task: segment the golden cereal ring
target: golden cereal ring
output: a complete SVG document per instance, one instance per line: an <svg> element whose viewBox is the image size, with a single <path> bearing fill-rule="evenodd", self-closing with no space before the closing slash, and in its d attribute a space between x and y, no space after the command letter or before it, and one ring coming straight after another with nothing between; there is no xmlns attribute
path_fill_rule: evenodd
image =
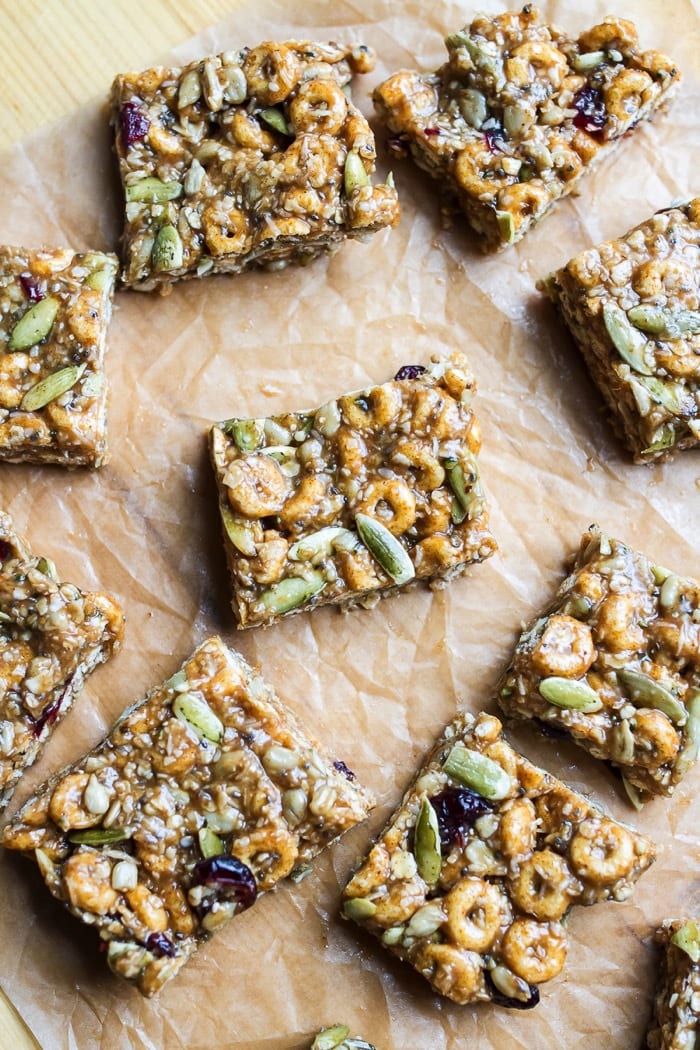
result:
<svg viewBox="0 0 700 1050"><path fill-rule="evenodd" d="M687 206L687 215L690 221L696 225L700 224L700 197L695 197Z"/></svg>
<svg viewBox="0 0 700 1050"><path fill-rule="evenodd" d="M387 928L408 922L413 914L426 902L426 886L420 876L416 875L409 879L403 879L392 884L387 894L372 898L376 908L371 920L383 928Z"/></svg>
<svg viewBox="0 0 700 1050"><path fill-rule="evenodd" d="M355 551L344 551L340 550L336 552L336 559L339 572L349 590L357 593L373 589L378 586L379 580L376 569L376 563L367 549Z"/></svg>
<svg viewBox="0 0 700 1050"><path fill-rule="evenodd" d="M514 800L507 804L503 809L500 821L498 834L501 852L509 859L521 859L530 855L535 847L537 827L537 817L535 807L531 800L523 797Z"/></svg>
<svg viewBox="0 0 700 1050"><path fill-rule="evenodd" d="M674 298L694 285L694 277L686 264L676 259L667 258L651 260L637 267L632 275L632 286L642 300L664 297Z"/></svg>
<svg viewBox="0 0 700 1050"><path fill-rule="evenodd" d="M300 63L293 51L283 44L265 42L248 53L245 58L243 67L247 82L249 95L254 96L262 106L273 106L285 100L291 93L298 82L300 74Z"/></svg>
<svg viewBox="0 0 700 1050"><path fill-rule="evenodd" d="M457 181L467 195L479 197L482 201L488 201L494 199L499 189L508 186L509 182L508 176L493 167L493 155L481 139L469 144L458 153L455 163L454 174Z"/></svg>
<svg viewBox="0 0 700 1050"><path fill-rule="evenodd" d="M322 213L326 205L318 190L306 186L289 188L282 196L282 207L286 211L299 216L310 215L318 215Z"/></svg>
<svg viewBox="0 0 700 1050"><path fill-rule="evenodd" d="M505 64L505 72L508 81L519 87L523 87L532 83L533 79L533 68L542 77L547 77L550 81L553 88L558 88L561 84L568 71L568 64L564 55L552 44L544 41L532 40L524 43L514 48Z"/></svg>
<svg viewBox="0 0 700 1050"><path fill-rule="evenodd" d="M256 519L279 513L283 508L291 493L291 482L282 471L273 457L260 454L251 454L236 460L231 464L223 480L226 487L228 498L233 509L247 517Z"/></svg>
<svg viewBox="0 0 700 1050"><path fill-rule="evenodd" d="M534 853L524 862L511 884L511 896L514 903L520 910L542 921L560 920L572 902L570 892L572 876L565 859L551 850L542 850Z"/></svg>
<svg viewBox="0 0 700 1050"><path fill-rule="evenodd" d="M570 849L571 862L579 877L595 884L607 884L612 883L628 874L633 868L635 855L633 838L625 829L606 819L592 818L583 822L571 840Z"/></svg>
<svg viewBox="0 0 700 1050"><path fill-rule="evenodd" d="M239 254L245 253L251 246L252 242L249 221L244 212L232 205L227 206L224 199L217 199L205 209L202 218L206 242L212 256L219 256L232 253Z"/></svg>
<svg viewBox="0 0 700 1050"><path fill-rule="evenodd" d="M154 751L152 760L154 769L158 773L174 776L182 775L188 772L197 762L199 758L199 742L192 732L180 719L173 717L166 722L159 734L164 745L161 749Z"/></svg>
<svg viewBox="0 0 700 1050"><path fill-rule="evenodd" d="M382 478L372 481L367 485L363 499L356 505L355 513L363 513L379 521L386 526L393 535L397 536L401 535L411 528L416 518L416 502L414 494L403 479L397 477L388 479Z"/></svg>
<svg viewBox="0 0 700 1050"><path fill-rule="evenodd" d="M416 485L420 490L431 491L441 486L445 479L445 471L439 460L433 453L430 444L414 440L405 440L396 445L391 455L391 461L400 465L416 468Z"/></svg>
<svg viewBox="0 0 700 1050"><path fill-rule="evenodd" d="M550 201L548 192L544 185L534 180L530 182L514 184L506 187L498 195L499 207L513 216L517 227L521 226L525 218L532 215L537 215L542 209L547 207Z"/></svg>
<svg viewBox="0 0 700 1050"><path fill-rule="evenodd" d="M146 886L139 884L134 888L126 893L126 899L130 907L140 922L151 930L164 932L168 927L167 913L160 897L148 890Z"/></svg>
<svg viewBox="0 0 700 1050"><path fill-rule="evenodd" d="M597 621L594 627L594 639L614 652L636 651L645 648L645 633L639 625L643 596L637 593L632 592L620 594L609 593L597 610Z"/></svg>
<svg viewBox="0 0 700 1050"><path fill-rule="evenodd" d="M582 677L591 667L597 656L590 627L580 621L566 615L556 614L550 617L543 633L531 654L530 658L534 671L543 677L556 676L578 679Z"/></svg>
<svg viewBox="0 0 700 1050"><path fill-rule="evenodd" d="M83 849L69 857L63 866L62 873L62 882L72 908L81 909L94 914L104 915L110 912L117 903L118 895L111 885L112 865L109 858L94 850Z"/></svg>
<svg viewBox="0 0 700 1050"><path fill-rule="evenodd" d="M362 479L366 471L367 461L367 450L364 440L361 435L349 427L341 425L336 433L335 438L338 451L338 458L340 467L350 477Z"/></svg>
<svg viewBox="0 0 700 1050"><path fill-rule="evenodd" d="M639 709L635 714L633 720L635 751L635 761L646 768L655 769L674 760L680 748L680 736L667 716L657 709Z"/></svg>
<svg viewBox="0 0 700 1050"><path fill-rule="evenodd" d="M289 104L289 116L292 127L296 134L309 133L325 133L331 135L337 134L343 126L347 113L347 100L343 92L333 79L312 79L301 84L295 96Z"/></svg>
<svg viewBox="0 0 700 1050"><path fill-rule="evenodd" d="M400 216L400 208L395 188L385 185L364 186L354 192L351 198L347 200L347 208L348 224L354 229L366 229L377 226L394 226L398 223Z"/></svg>
<svg viewBox="0 0 700 1050"><path fill-rule="evenodd" d="M84 793L90 778L89 774L85 772L75 772L69 774L61 779L53 790L49 807L49 816L64 832L91 827L101 822L102 815L95 815L87 810L84 800Z"/></svg>
<svg viewBox="0 0 700 1050"><path fill-rule="evenodd" d="M700 357L686 341L682 339L675 340L656 344L654 352L657 364L672 376L680 379L699 376L700 370Z"/></svg>
<svg viewBox="0 0 700 1050"><path fill-rule="evenodd" d="M272 584L281 579L286 562L289 545L286 539L278 534L274 534L256 546L256 556L251 562L251 575L259 584Z"/></svg>
<svg viewBox="0 0 700 1050"><path fill-rule="evenodd" d="M345 421L352 427L359 430L366 429L373 430L378 427L388 426L397 419L403 403L402 394L400 388L394 384L388 383L373 388L365 395L346 395L340 398L338 403Z"/></svg>
<svg viewBox="0 0 700 1050"><path fill-rule="evenodd" d="M424 503L417 504L417 527L418 535L423 538L432 536L436 533L447 532L451 530L451 519L453 503L453 498L450 492L444 487L431 492Z"/></svg>
<svg viewBox="0 0 700 1050"><path fill-rule="evenodd" d="M648 74L640 70L628 69L622 69L603 90L605 105L608 114L626 125L633 119L640 105L646 101L645 95L652 84L652 79Z"/></svg>
<svg viewBox="0 0 700 1050"><path fill-rule="evenodd" d="M585 52L603 50L607 48L614 48L624 50L637 47L638 37L635 25L630 21L622 19L606 18L603 22L594 26L580 35L578 42L581 50Z"/></svg>
<svg viewBox="0 0 700 1050"><path fill-rule="evenodd" d="M501 946L504 961L511 970L528 983L535 984L547 981L558 975L563 968L566 959L567 945L565 931L559 923L541 923L528 919L516 919L506 933Z"/></svg>
<svg viewBox="0 0 700 1050"><path fill-rule="evenodd" d="M428 82L426 78L417 73L406 71L400 71L381 84L374 97L390 110L398 125L413 124L417 117L426 117L435 112L438 106L438 98L435 86Z"/></svg>
<svg viewBox="0 0 700 1050"><path fill-rule="evenodd" d="M228 136L233 142L241 147L268 153L275 149L276 143L274 135L269 131L263 128L255 115L247 113L243 108L236 108L228 125Z"/></svg>
<svg viewBox="0 0 700 1050"><path fill-rule="evenodd" d="M328 498L328 490L330 483L330 476L323 474L319 475L305 474L296 490L286 503L279 515L281 525L290 528L296 523L303 523L312 520L317 527L328 524L335 519L338 507L336 502Z"/></svg>
<svg viewBox="0 0 700 1050"><path fill-rule="evenodd" d="M458 1003L466 1004L485 997L485 985L482 967L482 960L478 953L463 950L450 944L431 943L420 943L419 949L411 954L411 961L437 991Z"/></svg>
<svg viewBox="0 0 700 1050"><path fill-rule="evenodd" d="M234 838L231 848L231 854L254 871L259 891L271 890L277 882L287 876L296 863L298 852L296 836L279 824L272 828L267 827L245 833Z"/></svg>
<svg viewBox="0 0 700 1050"><path fill-rule="evenodd" d="M462 543L458 536L433 535L421 540L413 549L413 559L417 574L422 576L431 575L437 573L462 560Z"/></svg>
<svg viewBox="0 0 700 1050"><path fill-rule="evenodd" d="M496 886L478 878L468 877L458 882L445 897L445 906L447 918L445 928L446 936L460 948L481 953L485 952L493 943L504 919L505 899Z"/></svg>
<svg viewBox="0 0 700 1050"><path fill-rule="evenodd" d="M669 620L658 622L652 625L650 632L659 646L670 656L675 660L689 661L696 665L700 662L700 625L690 622L679 623Z"/></svg>

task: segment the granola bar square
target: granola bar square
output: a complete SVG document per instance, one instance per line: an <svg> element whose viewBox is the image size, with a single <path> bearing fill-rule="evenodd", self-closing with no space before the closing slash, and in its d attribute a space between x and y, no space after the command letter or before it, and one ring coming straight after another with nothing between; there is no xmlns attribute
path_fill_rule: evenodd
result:
<svg viewBox="0 0 700 1050"><path fill-rule="evenodd" d="M7 804L22 773L33 763L58 722L67 714L89 674L119 648L123 635L123 615L118 604L105 594L84 592L71 583L61 582L51 558L34 556L25 540L16 533L7 514L0 512L0 811Z"/></svg>
<svg viewBox="0 0 700 1050"><path fill-rule="evenodd" d="M405 365L390 382L340 397L316 409L261 419L232 419L215 425L210 432L211 453L219 491L219 504L233 591L233 606L240 628L273 622L281 616L324 604L374 604L382 596L422 579L438 586L493 554L497 547L488 529L488 514L477 461L482 436L471 406L476 384L462 353L432 363L431 367Z"/></svg>
<svg viewBox="0 0 700 1050"><path fill-rule="evenodd" d="M252 668L216 636L202 643L176 674L125 712L101 744L43 785L4 830L2 844L33 856L49 889L79 919L94 928L107 948L107 963L116 974L134 982L144 995L152 996L174 977L203 941L291 873L303 867L336 838L365 818L374 801L345 764L324 752Z"/></svg>
<svg viewBox="0 0 700 1050"><path fill-rule="evenodd" d="M371 186L376 156L372 129L348 96L352 73L372 70L375 54L365 46L289 41L230 51L173 69L159 67L115 78L111 101L117 155L125 196L125 224L123 240L124 283L143 290L170 285L175 279L221 272L237 273L255 266L281 267L292 261L305 262L325 252L335 251L346 238L364 238L399 221L398 197L392 182Z"/></svg>
<svg viewBox="0 0 700 1050"><path fill-rule="evenodd" d="M615 431L639 463L671 458L674 452L700 445L700 197L690 201L663 209L622 237L581 252L548 278L540 286L554 301L608 406Z"/></svg>
<svg viewBox="0 0 700 1050"><path fill-rule="evenodd" d="M427 979L436 992L462 1005L489 1000L506 1007L529 1009L539 1003L539 985L560 974L565 964L568 937L562 921L571 906L629 899L637 879L652 863L656 850L650 841L603 814L601 810L516 752L503 738L499 719L482 713L460 715L445 731L404 796L402 802L344 891L343 914L375 935L389 951L410 964Z"/></svg>
<svg viewBox="0 0 700 1050"><path fill-rule="evenodd" d="M103 362L118 261L115 256L98 252L77 252L67 249L30 249L0 246L0 460L23 462L99 467L106 459L106 389Z"/></svg>
<svg viewBox="0 0 700 1050"><path fill-rule="evenodd" d="M648 1031L646 1044L649 1050L694 1050L700 1028L700 929L696 920L666 920L656 932L656 940L663 952L654 1002L654 1014Z"/></svg>
<svg viewBox="0 0 700 1050"><path fill-rule="evenodd" d="M511 662L498 687L499 704L506 714L565 731L583 749L618 768L631 800L636 803L651 795L669 795L696 761L700 734L700 587L697 582L674 573L593 526L585 533L573 565L549 607L520 637Z"/></svg>
<svg viewBox="0 0 700 1050"><path fill-rule="evenodd" d="M557 199L571 193L581 177L643 119L650 118L678 85L681 76L671 59L657 51L640 51L635 26L627 20L609 18L572 39L558 27L545 25L533 5L527 3L520 12L477 16L470 25L446 38L448 61L432 75L400 70L374 90L376 111L397 138L391 144L399 154L409 151L416 163L442 184L478 236L482 249L493 250L518 241L549 209Z"/></svg>

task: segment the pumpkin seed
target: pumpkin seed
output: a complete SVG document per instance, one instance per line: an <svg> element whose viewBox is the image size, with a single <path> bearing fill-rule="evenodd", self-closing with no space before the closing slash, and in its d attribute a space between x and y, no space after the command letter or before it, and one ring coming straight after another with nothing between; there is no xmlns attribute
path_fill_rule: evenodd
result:
<svg viewBox="0 0 700 1050"><path fill-rule="evenodd" d="M235 443L239 450L245 453L257 450L265 439L264 419L231 419L222 424L223 431L232 436Z"/></svg>
<svg viewBox="0 0 700 1050"><path fill-rule="evenodd" d="M645 332L656 335L660 334L666 329L667 319L667 315L661 308L649 305L640 304L627 310L627 317L635 327Z"/></svg>
<svg viewBox="0 0 700 1050"><path fill-rule="evenodd" d="M617 678L620 684L629 696L630 701L637 706L654 708L661 711L674 723L682 725L687 721L687 712L685 707L671 692L645 673L632 669L624 668L617 671Z"/></svg>
<svg viewBox="0 0 700 1050"><path fill-rule="evenodd" d="M74 365L59 370L46 377L32 387L25 393L20 406L23 411L36 411L44 407L52 401L72 388L82 375L86 368L86 364L84 363L78 366Z"/></svg>
<svg viewBox="0 0 700 1050"><path fill-rule="evenodd" d="M178 180L164 181L154 176L149 176L127 185L125 190L127 202L161 203L177 199L182 195L183 189L182 185Z"/></svg>
<svg viewBox="0 0 700 1050"><path fill-rule="evenodd" d="M36 303L26 311L14 327L9 338L8 351L26 350L34 346L49 335L53 326L60 304L56 297L50 296Z"/></svg>
<svg viewBox="0 0 700 1050"><path fill-rule="evenodd" d="M667 609L671 608L677 604L682 594L685 581L680 577L673 573L669 573L661 587L659 597L659 602L662 607Z"/></svg>
<svg viewBox="0 0 700 1050"><path fill-rule="evenodd" d="M300 465L298 461L295 448L288 445L272 445L260 449L261 453L274 459L278 464L282 473L289 477L294 477L298 475L300 471Z"/></svg>
<svg viewBox="0 0 700 1050"><path fill-rule="evenodd" d="M339 526L327 526L310 534L294 543L289 549L288 556L292 561L309 561L319 556L330 556L338 540L346 540L348 545L344 549L352 549L351 543L356 549L359 545L358 538L354 532Z"/></svg>
<svg viewBox="0 0 700 1050"><path fill-rule="evenodd" d="M344 168L344 187L346 196L350 197L360 188L370 185L370 179L366 171L358 152L353 150L348 152Z"/></svg>
<svg viewBox="0 0 700 1050"><path fill-rule="evenodd" d="M471 750L460 743L453 747L442 766L447 774L489 800L501 800L507 797L513 789L512 777L498 764L479 752Z"/></svg>
<svg viewBox="0 0 700 1050"><path fill-rule="evenodd" d="M476 459L470 456L467 460L471 476L469 480L469 489L467 489L467 480L463 464L456 460L451 458L444 460L444 466L448 482L455 498L452 509L451 517L454 524L460 524L467 518L472 519L479 514L483 506L483 499L484 495L478 466Z"/></svg>
<svg viewBox="0 0 700 1050"><path fill-rule="evenodd" d="M488 110L486 100L483 93L473 88L467 88L461 92L459 99L459 108L462 116L467 123L476 129L480 129L482 125L488 116Z"/></svg>
<svg viewBox="0 0 700 1050"><path fill-rule="evenodd" d="M683 406L683 399L686 394L685 388L681 385L670 380L664 380L654 377L642 377L637 380L648 392L652 400L662 405L673 414L681 414Z"/></svg>
<svg viewBox="0 0 700 1050"><path fill-rule="evenodd" d="M666 450L674 446L676 439L676 433L673 424L665 424L656 432L656 436L648 447L642 450L641 454L646 455Z"/></svg>
<svg viewBox="0 0 700 1050"><path fill-rule="evenodd" d="M201 739L217 744L221 741L224 731L224 726L222 722L204 699L191 693L186 692L178 695L172 705L173 712L178 719L189 727Z"/></svg>
<svg viewBox="0 0 700 1050"><path fill-rule="evenodd" d="M634 759L635 739L629 721L624 717L619 724L613 728L611 735L611 756L614 761L626 764L631 764Z"/></svg>
<svg viewBox="0 0 700 1050"><path fill-rule="evenodd" d="M671 573L671 571L660 565L656 564L651 564L650 566L652 574L657 585L661 585Z"/></svg>
<svg viewBox="0 0 700 1050"><path fill-rule="evenodd" d="M94 372L90 372L83 380L81 388L82 395L86 397L97 397L102 391L104 384L104 378L102 374Z"/></svg>
<svg viewBox="0 0 700 1050"><path fill-rule="evenodd" d="M303 864L293 868L288 877L293 883L298 884L305 880L308 876L312 874L313 869L310 864Z"/></svg>
<svg viewBox="0 0 700 1050"><path fill-rule="evenodd" d="M689 332L695 334L700 333L700 311L680 310L674 314L674 322L680 332L685 333Z"/></svg>
<svg viewBox="0 0 700 1050"><path fill-rule="evenodd" d="M349 1034L350 1030L348 1026L340 1024L335 1025L335 1026L321 1030L317 1035L312 1045L311 1050L336 1050Z"/></svg>
<svg viewBox="0 0 700 1050"><path fill-rule="evenodd" d="M419 875L429 885L435 885L439 879L442 863L440 837L437 815L434 808L428 798L424 798L417 819L414 835L414 854Z"/></svg>
<svg viewBox="0 0 700 1050"><path fill-rule="evenodd" d="M220 855L224 852L224 846L222 841L216 833L210 828L205 826L200 829L198 833L198 838L200 850L204 859Z"/></svg>
<svg viewBox="0 0 700 1050"><path fill-rule="evenodd" d="M387 173L385 184L386 186L393 189L395 188L395 181L392 170Z"/></svg>
<svg viewBox="0 0 700 1050"><path fill-rule="evenodd" d="M156 236L151 255L153 269L157 272L173 270L181 267L183 263L183 245L179 233L171 223L161 226Z"/></svg>
<svg viewBox="0 0 700 1050"><path fill-rule="evenodd" d="M188 684L188 680L186 672L182 669L181 669L163 684L165 688L180 692L187 690Z"/></svg>
<svg viewBox="0 0 700 1050"><path fill-rule="evenodd" d="M368 899L362 898L353 898L346 901L343 908L343 913L347 918L358 922L372 917L376 911L376 904Z"/></svg>
<svg viewBox="0 0 700 1050"><path fill-rule="evenodd" d="M106 267L101 269L97 269L88 274L84 282L86 286L95 291L101 292L111 287L115 275L113 269Z"/></svg>
<svg viewBox="0 0 700 1050"><path fill-rule="evenodd" d="M225 66L223 71L225 75L226 82L224 88L224 97L226 101L235 104L239 104L246 100L247 92L247 83L245 75L239 65Z"/></svg>
<svg viewBox="0 0 700 1050"><path fill-rule="evenodd" d="M259 116L269 126L278 132L286 136L291 136L292 133L282 111L274 106L260 111Z"/></svg>
<svg viewBox="0 0 700 1050"><path fill-rule="evenodd" d="M195 68L185 73L180 82L177 102L179 110L194 104L201 98L201 84L199 74Z"/></svg>
<svg viewBox="0 0 700 1050"><path fill-rule="evenodd" d="M36 847L34 852L37 865L43 878L47 881L51 879L56 873L56 867L49 855L42 848Z"/></svg>
<svg viewBox="0 0 700 1050"><path fill-rule="evenodd" d="M37 567L38 571L48 576L56 582L58 582L58 576L56 566L52 559L45 557L40 557L37 563Z"/></svg>
<svg viewBox="0 0 700 1050"><path fill-rule="evenodd" d="M387 946L394 946L400 942L403 938L404 930L404 926L395 926L385 930L381 937L382 943Z"/></svg>
<svg viewBox="0 0 700 1050"><path fill-rule="evenodd" d="M643 803L641 794L639 790L628 778L623 772L621 776L623 787L631 804L637 811L641 811L643 808Z"/></svg>
<svg viewBox="0 0 700 1050"><path fill-rule="evenodd" d="M342 420L340 409L337 401L330 401L325 405L320 407L317 411L314 420L314 426L317 431L325 437L330 437L334 435L340 427Z"/></svg>
<svg viewBox="0 0 700 1050"><path fill-rule="evenodd" d="M558 707L589 713L597 711L603 707L603 703L597 693L583 680L574 680L556 676L543 679L539 684L538 689L541 695L550 703Z"/></svg>
<svg viewBox="0 0 700 1050"><path fill-rule="evenodd" d="M573 60L572 65L576 72L583 73L590 71L601 65L604 61L606 56L604 51L593 51L587 53L576 55Z"/></svg>
<svg viewBox="0 0 700 1050"><path fill-rule="evenodd" d="M603 311L603 318L606 329L616 350L625 362L638 373L649 376L653 374L653 370L646 359L648 341L629 321L623 310L615 304L607 304Z"/></svg>
<svg viewBox="0 0 700 1050"><path fill-rule="evenodd" d="M92 828L73 832L68 835L68 841L74 844L81 845L102 845L111 844L122 841L130 837L129 832L123 828Z"/></svg>
<svg viewBox="0 0 700 1050"><path fill-rule="evenodd" d="M694 689L689 691L686 702L687 718L685 729L685 742L681 753L676 763L677 772L681 775L685 774L696 762L700 748L700 690Z"/></svg>
<svg viewBox="0 0 700 1050"><path fill-rule="evenodd" d="M400 586L415 578L415 569L406 550L399 541L383 524L363 513L359 513L354 517L360 538L372 555L390 577Z"/></svg>
<svg viewBox="0 0 700 1050"><path fill-rule="evenodd" d="M695 964L700 961L700 928L697 922L690 920L682 926L679 930L675 932L671 938L671 942L677 947L687 954Z"/></svg>
<svg viewBox="0 0 700 1050"><path fill-rule="evenodd" d="M506 245L514 242L515 238L515 223L511 212L496 210L496 218L501 239Z"/></svg>
<svg viewBox="0 0 700 1050"><path fill-rule="evenodd" d="M323 590L328 582L324 576L316 572L307 577L288 577L275 584L263 592L260 597L260 602L270 613L282 615L308 602Z"/></svg>
<svg viewBox="0 0 700 1050"><path fill-rule="evenodd" d="M253 532L249 523L235 517L227 503L221 502L220 507L222 520L226 534L238 551L248 557L256 557L257 549Z"/></svg>

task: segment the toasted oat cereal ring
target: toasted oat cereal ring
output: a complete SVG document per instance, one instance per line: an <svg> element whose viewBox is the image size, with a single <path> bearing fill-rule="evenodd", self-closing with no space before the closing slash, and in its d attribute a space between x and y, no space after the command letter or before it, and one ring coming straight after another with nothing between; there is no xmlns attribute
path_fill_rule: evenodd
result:
<svg viewBox="0 0 700 1050"><path fill-rule="evenodd" d="M95 815L88 810L85 804L84 795L90 776L87 772L75 772L67 775L60 780L53 791L49 808L49 814L52 820L64 831L68 831L92 827L101 821L102 815Z"/></svg>
<svg viewBox="0 0 700 1050"><path fill-rule="evenodd" d="M505 899L496 886L478 878L468 877L459 881L447 895L445 899L445 906L447 917L445 929L447 937L459 947L471 951L483 953L493 944L504 918Z"/></svg>
<svg viewBox="0 0 700 1050"><path fill-rule="evenodd" d="M619 825L603 818L592 818L583 822L571 840L570 851L571 863L579 877L594 884L610 884L627 875L633 869L635 857L634 841L630 833Z"/></svg>
<svg viewBox="0 0 700 1050"><path fill-rule="evenodd" d="M230 121L226 122L228 126L228 137L239 146L248 149L259 150L264 153L272 152L276 146L275 136L268 130L263 128L256 116L247 112L241 108L236 108Z"/></svg>
<svg viewBox="0 0 700 1050"><path fill-rule="evenodd" d="M567 943L564 928L558 923L542 923L529 919L516 919L506 932L501 948L505 964L521 978L531 984L537 984L551 979L561 972L565 962L567 950Z"/></svg>
<svg viewBox="0 0 700 1050"><path fill-rule="evenodd" d="M624 50L636 47L638 43L638 37L635 25L631 21L613 18L606 18L603 22L594 26L580 35L578 42L581 50L585 52L603 50L607 48L615 48Z"/></svg>
<svg viewBox="0 0 700 1050"><path fill-rule="evenodd" d="M62 882L72 907L101 915L105 915L113 909L117 902L118 895L111 885L112 864L109 858L95 850L82 848L67 859L62 870Z"/></svg>
<svg viewBox="0 0 700 1050"><path fill-rule="evenodd" d="M481 998L485 985L482 967L482 959L478 953L464 950L452 944L428 942L421 945L411 956L411 960L414 965L440 993L459 1003L465 1004Z"/></svg>
<svg viewBox="0 0 700 1050"><path fill-rule="evenodd" d="M300 74L300 63L294 52L285 45L272 42L266 42L252 50L246 55L243 67L247 82L249 95L254 96L263 106L273 106L287 99L298 82Z"/></svg>
<svg viewBox="0 0 700 1050"><path fill-rule="evenodd" d="M623 69L614 78L610 84L603 88L603 94L608 115L627 125L638 111L641 104L645 101L644 97L653 82L650 76L645 71L630 69Z"/></svg>
<svg viewBox="0 0 700 1050"><path fill-rule="evenodd" d="M386 526L393 535L399 536L412 527L416 518L416 502L414 494L403 479L396 477L394 478L381 478L370 482L366 488L364 497L355 508L356 513L363 513L379 521Z"/></svg>
<svg viewBox="0 0 700 1050"><path fill-rule="evenodd" d="M298 850L296 837L281 825L270 827L264 827L236 837L231 846L231 854L250 868L255 876L259 891L271 889L278 881L286 877L293 868L297 860Z"/></svg>
<svg viewBox="0 0 700 1050"><path fill-rule="evenodd" d="M273 457L260 454L251 454L234 461L224 477L228 498L232 508L247 517L256 519L279 513L283 508L291 492L291 483Z"/></svg>
<svg viewBox="0 0 700 1050"><path fill-rule="evenodd" d="M347 113L347 100L343 92L333 79L312 79L301 84L293 99L289 102L289 115L292 126L296 133L324 133L332 135L337 134L344 124Z"/></svg>
<svg viewBox="0 0 700 1050"><path fill-rule="evenodd" d="M559 87L568 70L567 60L554 44L539 40L530 40L514 48L505 64L505 72L508 81L521 88L533 82L533 69L543 78L549 79L553 89Z"/></svg>
<svg viewBox="0 0 700 1050"><path fill-rule="evenodd" d="M340 398L338 403L344 419L350 427L360 430L366 429L373 430L378 427L387 426L396 419L401 409L403 401L401 390L396 384L384 384L374 388L366 395L346 395Z"/></svg>
<svg viewBox="0 0 700 1050"><path fill-rule="evenodd" d="M499 840L501 852L509 859L527 857L533 851L536 839L537 819L535 807L530 799L524 797L513 800L503 808L499 825Z"/></svg>
<svg viewBox="0 0 700 1050"><path fill-rule="evenodd" d="M534 853L525 860L511 884L511 896L516 907L537 919L545 921L559 920L571 904L571 894L572 874L564 858L551 850L542 850Z"/></svg>
<svg viewBox="0 0 700 1050"><path fill-rule="evenodd" d="M539 676L556 676L579 679L590 669L597 656L590 627L571 616L556 614L550 617L542 634L530 657L533 668Z"/></svg>
<svg viewBox="0 0 700 1050"><path fill-rule="evenodd" d="M202 218L206 242L212 255L219 256L232 253L241 254L246 252L252 244L251 230L248 218L242 211L231 204L227 205L224 199L218 199L205 208Z"/></svg>
<svg viewBox="0 0 700 1050"><path fill-rule="evenodd" d="M641 765L651 769L655 769L675 759L680 747L680 737L669 718L659 710L651 709L640 709L635 714L633 719L635 754L635 760Z"/></svg>
<svg viewBox="0 0 700 1050"><path fill-rule="evenodd" d="M431 491L441 486L445 479L445 470L437 457L428 443L415 440L405 440L398 443L391 454L391 459L393 463L410 466L416 470L416 484L418 488L427 491Z"/></svg>

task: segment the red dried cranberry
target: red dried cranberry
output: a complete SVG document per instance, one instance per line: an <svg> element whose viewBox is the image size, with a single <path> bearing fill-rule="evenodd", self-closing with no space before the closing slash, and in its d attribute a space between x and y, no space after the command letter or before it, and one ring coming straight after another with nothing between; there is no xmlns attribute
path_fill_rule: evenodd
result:
<svg viewBox="0 0 700 1050"><path fill-rule="evenodd" d="M32 728L33 735L38 738L46 725L51 725L56 721L62 705L68 693L74 676L72 674L67 681L63 691L57 699L52 702L33 723Z"/></svg>
<svg viewBox="0 0 700 1050"><path fill-rule="evenodd" d="M12 553L12 549L10 545L7 541L0 540L0 563L2 563L9 559Z"/></svg>
<svg viewBox="0 0 700 1050"><path fill-rule="evenodd" d="M354 773L342 760L336 760L333 764L335 769L343 774L349 781L353 782L357 779Z"/></svg>
<svg viewBox="0 0 700 1050"><path fill-rule="evenodd" d="M585 84L573 97L573 107L578 111L573 122L576 127L593 134L600 133L606 125L607 116L604 99L601 90Z"/></svg>
<svg viewBox="0 0 700 1050"><path fill-rule="evenodd" d="M167 936L163 932L154 931L149 933L145 941L145 947L156 956L163 956L174 957L176 953L173 945Z"/></svg>
<svg viewBox="0 0 700 1050"><path fill-rule="evenodd" d="M202 860L195 865L192 884L205 886L216 891L218 898L237 902L241 910L245 910L253 904L257 896L257 885L251 869L235 857L219 855ZM208 910L207 905L203 901L202 910Z"/></svg>
<svg viewBox="0 0 700 1050"><path fill-rule="evenodd" d="M483 132L485 143L490 152L495 153L499 153L503 151L502 132L500 128Z"/></svg>
<svg viewBox="0 0 700 1050"><path fill-rule="evenodd" d="M437 127L424 128L424 134L428 137L436 137L440 135L440 129Z"/></svg>
<svg viewBox="0 0 700 1050"><path fill-rule="evenodd" d="M150 127L150 120L135 102L127 102L121 108L119 118L123 144L127 147L145 137Z"/></svg>
<svg viewBox="0 0 700 1050"><path fill-rule="evenodd" d="M540 995L538 987L534 985L528 985L530 994L528 1000L522 1000L506 996L497 990L491 978L488 970L484 970L486 981L490 988L492 1000L496 1004L507 1008L525 1010L531 1009L538 1005L540 999Z"/></svg>
<svg viewBox="0 0 700 1050"><path fill-rule="evenodd" d="M418 376L427 372L427 368L421 365L407 365L401 367L394 377L394 381L409 380L417 378Z"/></svg>
<svg viewBox="0 0 700 1050"><path fill-rule="evenodd" d="M479 817L492 810L492 806L485 798L466 788L450 787L430 799L437 816L442 846L448 850L454 843L461 847L465 843L468 832Z"/></svg>
<svg viewBox="0 0 700 1050"><path fill-rule="evenodd" d="M35 280L30 274L21 274L19 279L26 296L32 302L40 302L44 297Z"/></svg>

